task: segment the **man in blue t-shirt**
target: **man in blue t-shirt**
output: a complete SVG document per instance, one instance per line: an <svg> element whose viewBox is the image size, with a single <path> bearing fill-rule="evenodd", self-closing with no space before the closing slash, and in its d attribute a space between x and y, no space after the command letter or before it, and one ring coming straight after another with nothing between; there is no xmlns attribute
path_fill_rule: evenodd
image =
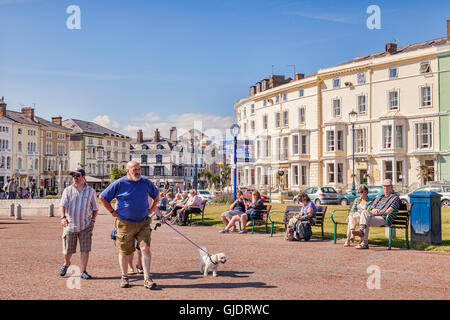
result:
<svg viewBox="0 0 450 320"><path fill-rule="evenodd" d="M115 181L103 191L99 197L104 207L116 218L115 225L117 230L116 237L116 245L119 249L119 262L122 274L121 285L122 288L129 288L129 283L127 269L128 263L135 249L135 239L141 251L142 255L142 261L144 272L144 287L151 289L155 289L157 285L152 279L150 275L150 271L151 253L150 249L151 235L151 220L149 216L156 208L158 201L159 189L148 179L141 176L141 172L140 165L134 161L129 161L126 168L127 175ZM111 205L111 202L115 198L117 202L115 210ZM154 200L150 209L149 204L149 195Z"/></svg>

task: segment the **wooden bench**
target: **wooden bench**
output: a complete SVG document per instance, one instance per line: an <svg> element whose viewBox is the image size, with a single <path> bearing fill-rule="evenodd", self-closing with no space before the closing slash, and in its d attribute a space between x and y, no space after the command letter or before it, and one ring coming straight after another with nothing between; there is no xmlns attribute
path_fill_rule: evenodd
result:
<svg viewBox="0 0 450 320"><path fill-rule="evenodd" d="M270 216L271 209L272 205L264 205L263 209L262 210L258 210L255 214L252 214L248 215L249 221L250 222L251 222L252 227L251 232L253 235L254 231L254 226L257 225L261 225L265 224L266 228L266 233L268 233L268 223Z"/></svg>
<svg viewBox="0 0 450 320"><path fill-rule="evenodd" d="M273 234L274 223L275 224L284 224L285 228L285 233L290 219L292 219L295 214L301 212L302 206L288 206L287 205L285 213L284 211L283 221L274 221L270 216L271 228L271 238ZM316 220L315 224L312 225L312 227L320 227L321 229L321 233L323 241L324 239L324 224L327 208L327 206L318 206L317 209L316 216Z"/></svg>
<svg viewBox="0 0 450 320"><path fill-rule="evenodd" d="M409 220L411 208L411 204L407 204L401 203L399 210L395 212L389 214L385 217L386 225L382 228L388 227L389 231L388 250L391 250L392 236L392 229L405 229L405 238L407 247L409 250L409 240L408 236ZM337 236L337 225L341 224L344 225L348 225L348 222L336 221L334 218L334 214L338 212L346 212L348 217L348 210L336 209L331 214L331 219L334 224L334 244L336 244ZM395 219L389 224L389 216L396 215Z"/></svg>
<svg viewBox="0 0 450 320"><path fill-rule="evenodd" d="M192 224L193 219L193 215L197 215L201 214L202 216L202 226L204 223L204 213L207 201L206 200L202 200L200 210L200 212L190 212L189 215L189 220L188 218L189 224Z"/></svg>

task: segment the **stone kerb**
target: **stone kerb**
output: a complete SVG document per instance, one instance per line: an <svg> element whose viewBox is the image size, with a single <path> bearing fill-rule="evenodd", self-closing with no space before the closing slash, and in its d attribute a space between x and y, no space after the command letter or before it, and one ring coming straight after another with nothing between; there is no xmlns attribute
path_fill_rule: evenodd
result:
<svg viewBox="0 0 450 320"><path fill-rule="evenodd" d="M59 211L60 203L60 199L20 199L8 200L2 199L4 200L0 200L0 216L10 216L11 204L14 204L14 210L17 210L17 205L21 205L21 212L22 216L33 215L45 216L49 216L50 212L50 208L53 203L54 209L54 214L57 215Z"/></svg>

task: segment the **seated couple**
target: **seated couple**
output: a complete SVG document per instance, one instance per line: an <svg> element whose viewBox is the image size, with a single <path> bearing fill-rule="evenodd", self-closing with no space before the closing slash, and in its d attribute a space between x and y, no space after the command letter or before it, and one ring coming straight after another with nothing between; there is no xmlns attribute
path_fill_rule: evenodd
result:
<svg viewBox="0 0 450 320"><path fill-rule="evenodd" d="M400 199L393 191L393 186L390 179L385 179L383 182L383 188L384 194L378 197L370 204L367 197L368 195L368 189L365 185L361 185L357 190L361 197L355 200L349 213L348 220L347 236L344 247L349 247L351 240L353 240L355 235L361 238L361 243L354 248L359 249L369 249L368 243L369 229L370 226L387 226L386 217L389 213L397 211L400 209ZM391 215L389 220L393 221L396 217ZM360 225L360 230L355 230L358 224Z"/></svg>
<svg viewBox="0 0 450 320"><path fill-rule="evenodd" d="M166 219L173 224L177 223L178 225L183 226L187 225L187 220L190 213L200 213L202 203L201 199L197 196L196 191L193 189L189 191L189 197L184 193L182 197L180 193L176 195L174 200L169 204L170 206L167 212L166 216L169 217Z"/></svg>
<svg viewBox="0 0 450 320"><path fill-rule="evenodd" d="M264 204L260 194L257 190L253 191L252 196L252 202L249 204L247 203L241 190L238 190L236 194L236 199L230 207L230 210L225 212L221 215L222 220L226 227L218 232L223 233L227 233L237 231L236 226L237 223L240 223L242 229L237 233L242 234L247 233L246 227L249 219L258 215L264 208Z"/></svg>

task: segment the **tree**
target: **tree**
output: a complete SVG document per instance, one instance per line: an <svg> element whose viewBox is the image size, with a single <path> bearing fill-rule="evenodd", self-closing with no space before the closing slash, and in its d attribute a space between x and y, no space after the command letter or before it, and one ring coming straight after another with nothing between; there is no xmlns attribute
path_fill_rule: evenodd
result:
<svg viewBox="0 0 450 320"><path fill-rule="evenodd" d="M116 180L126 175L127 175L126 170L122 170L117 167L114 167L111 172L110 175L110 179L111 183Z"/></svg>

